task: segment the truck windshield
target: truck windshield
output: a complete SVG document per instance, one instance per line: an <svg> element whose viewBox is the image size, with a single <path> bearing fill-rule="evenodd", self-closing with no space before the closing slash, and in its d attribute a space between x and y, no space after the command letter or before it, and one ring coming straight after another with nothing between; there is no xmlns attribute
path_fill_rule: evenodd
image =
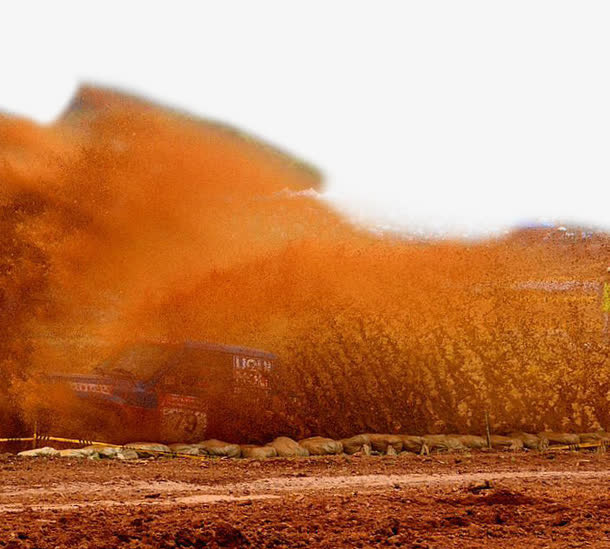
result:
<svg viewBox="0 0 610 549"><path fill-rule="evenodd" d="M146 381L158 374L162 370L166 368L177 356L180 352L179 348L169 345L140 344L136 345L132 345L122 350L97 367L95 371L103 374L124 376L139 380Z"/></svg>

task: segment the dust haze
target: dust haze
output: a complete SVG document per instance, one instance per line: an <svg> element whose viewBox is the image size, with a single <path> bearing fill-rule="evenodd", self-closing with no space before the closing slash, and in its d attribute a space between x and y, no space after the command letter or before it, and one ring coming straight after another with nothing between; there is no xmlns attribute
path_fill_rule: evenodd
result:
<svg viewBox="0 0 610 549"><path fill-rule="evenodd" d="M480 242L415 239L403 234L376 235L352 223L315 197L324 184L318 170L241 132L106 89L83 86L64 115L48 126L0 115L0 423L15 434L28 425L38 404L53 397L40 391L37 379L45 372L86 372L124 344L141 341L177 343L191 339L249 346L274 352L282 359L274 376L271 410L251 409L252 431L234 434L236 439L253 440L279 434L345 436L358 432L482 432L485 411L489 412L494 429L587 431L610 426L610 363L608 342L602 336L598 288L610 258L610 237L602 232L578 228L533 228Z"/></svg>

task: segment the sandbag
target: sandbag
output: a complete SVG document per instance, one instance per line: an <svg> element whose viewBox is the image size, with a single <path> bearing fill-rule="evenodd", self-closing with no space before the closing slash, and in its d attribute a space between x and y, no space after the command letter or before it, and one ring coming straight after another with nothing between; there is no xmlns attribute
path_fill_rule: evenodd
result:
<svg viewBox="0 0 610 549"><path fill-rule="evenodd" d="M74 449L67 449L59 451L59 457L78 458L88 458L95 459L100 457L96 449L85 447L86 448Z"/></svg>
<svg viewBox="0 0 610 549"><path fill-rule="evenodd" d="M316 436L298 441L300 445L308 450L311 455L331 455L343 453L343 447L341 442L328 438Z"/></svg>
<svg viewBox="0 0 610 549"><path fill-rule="evenodd" d="M171 452L179 454L192 455L201 455L202 453L200 446L196 444L176 443L169 445Z"/></svg>
<svg viewBox="0 0 610 549"><path fill-rule="evenodd" d="M203 441L197 444L205 454L216 457L225 457L236 458L241 456L241 449L239 445L225 442L215 439L211 439L206 441Z"/></svg>
<svg viewBox="0 0 610 549"><path fill-rule="evenodd" d="M492 448L497 449L504 449L514 451L518 450L522 450L524 446L524 442L520 439L499 435L492 435L490 436Z"/></svg>
<svg viewBox="0 0 610 549"><path fill-rule="evenodd" d="M140 457L137 451L132 449L126 448L120 448L118 452L118 453L115 454L116 459L123 460L128 460L137 459Z"/></svg>
<svg viewBox="0 0 610 549"><path fill-rule="evenodd" d="M486 449L488 446L486 438L481 436L473 435L465 435L458 434L454 435L447 435L453 438L458 440L464 446L469 449L476 449L474 450Z"/></svg>
<svg viewBox="0 0 610 549"><path fill-rule="evenodd" d="M126 450L120 447L96 445L95 444L82 448L85 450L91 450L97 453L98 456L103 459L111 459L118 458L120 453ZM124 459L137 459L138 456L135 450L128 450L128 456L133 454L133 457L123 458Z"/></svg>
<svg viewBox="0 0 610 549"><path fill-rule="evenodd" d="M270 443L266 445L272 447L276 450L278 457L305 457L309 456L308 450L299 445L299 443L288 437L281 436L276 438Z"/></svg>
<svg viewBox="0 0 610 549"><path fill-rule="evenodd" d="M403 451L418 453L427 453L428 450L424 442L423 437L414 435L397 435L401 437Z"/></svg>
<svg viewBox="0 0 610 549"><path fill-rule="evenodd" d="M447 435L435 434L437 435L425 435L423 438L424 443L429 450L435 452L443 452L464 451L468 449L457 438Z"/></svg>
<svg viewBox="0 0 610 549"><path fill-rule="evenodd" d="M23 451L18 453L18 456L25 457L54 457L59 455L59 451L51 447L45 447Z"/></svg>
<svg viewBox="0 0 610 549"><path fill-rule="evenodd" d="M525 448L535 450L545 450L548 446L549 443L547 438L539 435L518 431L516 432L512 432L508 434L508 437L521 440L523 443Z"/></svg>
<svg viewBox="0 0 610 549"><path fill-rule="evenodd" d="M371 446L369 435L365 434L359 434L349 438L341 439L341 443L343 447L343 451L347 454L352 455L361 452L366 454L367 450L364 446L368 447L369 455Z"/></svg>
<svg viewBox="0 0 610 549"><path fill-rule="evenodd" d="M258 459L262 459L274 457L277 457L277 451L271 446L240 445L242 458Z"/></svg>
<svg viewBox="0 0 610 549"><path fill-rule="evenodd" d="M580 440L579 435L575 434L568 433L554 432L544 431L546 432L538 433L538 436L544 437L548 440L550 445L568 445L579 444Z"/></svg>
<svg viewBox="0 0 610 549"><path fill-rule="evenodd" d="M366 436L369 438L372 449L377 452L387 454L390 446L392 447L394 455L402 451L403 445L401 437L399 435L387 434L367 434Z"/></svg>
<svg viewBox="0 0 610 549"><path fill-rule="evenodd" d="M610 434L602 431L598 432L582 433L578 435L581 443L596 443L605 442L606 444L610 444Z"/></svg>
<svg viewBox="0 0 610 549"><path fill-rule="evenodd" d="M170 448L164 444L159 443L143 442L135 442L124 445L124 447L128 449L135 450L138 454L139 457L152 457L160 454L157 452L171 453Z"/></svg>

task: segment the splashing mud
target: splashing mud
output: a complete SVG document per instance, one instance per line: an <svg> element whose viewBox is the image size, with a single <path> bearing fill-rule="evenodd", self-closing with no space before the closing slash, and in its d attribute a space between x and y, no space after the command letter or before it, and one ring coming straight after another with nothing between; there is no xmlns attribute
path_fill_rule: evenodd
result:
<svg viewBox="0 0 610 549"><path fill-rule="evenodd" d="M400 235L376 236L350 223L314 197L322 179L315 170L266 145L222 125L206 122L113 91L84 87L63 116L49 127L0 115L0 419L7 431L18 431L41 399L58 399L41 391L35 380L42 371L87 371L123 344L136 341L170 342L198 340L247 345L275 352L282 360L275 372L272 419L260 423L268 433L345 435L360 431L481 430L484 410L489 410L495 428L542 428L587 429L610 426L610 364L607 341L603 340L597 289L610 258L609 236L581 231L563 232L547 228L518 231L504 238L475 243L413 240Z"/></svg>

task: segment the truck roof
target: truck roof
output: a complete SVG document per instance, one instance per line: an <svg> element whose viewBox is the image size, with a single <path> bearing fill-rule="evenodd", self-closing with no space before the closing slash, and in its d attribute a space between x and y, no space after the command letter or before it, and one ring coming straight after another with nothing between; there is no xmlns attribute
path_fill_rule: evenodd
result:
<svg viewBox="0 0 610 549"><path fill-rule="evenodd" d="M183 344L185 347L203 349L228 353L233 354L245 355L258 358L277 359L277 356L269 352L247 347L212 343L206 342L188 341Z"/></svg>
<svg viewBox="0 0 610 549"><path fill-rule="evenodd" d="M95 368L95 373L103 375L122 375L136 378L142 381L148 381L153 380L179 363L181 358L190 352L199 352L203 351L248 357L269 360L277 359L276 355L268 352L247 347L196 341L188 341L180 343L138 343L125 346Z"/></svg>

